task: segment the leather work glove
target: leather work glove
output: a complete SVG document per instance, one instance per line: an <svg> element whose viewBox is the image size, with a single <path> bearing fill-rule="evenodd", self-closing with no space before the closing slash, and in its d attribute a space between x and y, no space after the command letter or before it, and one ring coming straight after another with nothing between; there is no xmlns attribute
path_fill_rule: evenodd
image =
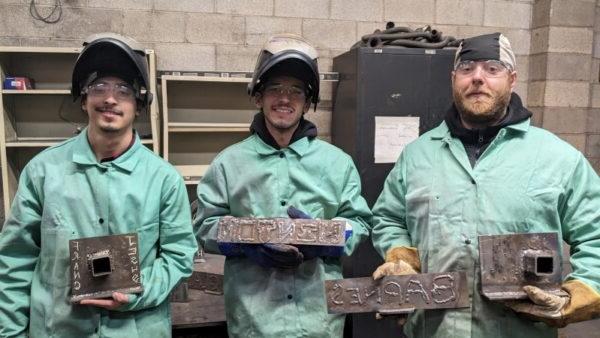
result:
<svg viewBox="0 0 600 338"><path fill-rule="evenodd" d="M531 320L544 322L548 325L554 327L564 327L571 323L588 320L595 318L600 317L600 294L590 286L578 280L569 280L562 285L562 289L570 295L567 297L562 297L554 295L534 286L524 286L523 289L527 294L530 300L524 301L519 301L505 302L505 304L516 312Z"/></svg>
<svg viewBox="0 0 600 338"><path fill-rule="evenodd" d="M298 248L304 256L304 260L309 260L313 259L317 257L341 257L344 252L344 247L325 246L311 245L303 245ZM293 219L313 219L311 216L293 206L289 206L287 210L288 216ZM345 237L346 242L352 234L352 227L346 222Z"/></svg>
<svg viewBox="0 0 600 338"><path fill-rule="evenodd" d="M420 261L417 248L412 247L394 247L387 251L386 255L385 262L376 269L372 275L374 280L380 279L385 276L396 275L407 275L420 273ZM381 319L387 316L397 316L397 325L401 326L405 324L407 319L407 312L413 312L410 310L401 310L397 312L387 311L383 312L376 312L376 319Z"/></svg>
<svg viewBox="0 0 600 338"><path fill-rule="evenodd" d="M265 268L293 269L299 266L303 261L303 254L295 246L284 244L264 243L266 244L242 244L241 249L246 256L256 263Z"/></svg>

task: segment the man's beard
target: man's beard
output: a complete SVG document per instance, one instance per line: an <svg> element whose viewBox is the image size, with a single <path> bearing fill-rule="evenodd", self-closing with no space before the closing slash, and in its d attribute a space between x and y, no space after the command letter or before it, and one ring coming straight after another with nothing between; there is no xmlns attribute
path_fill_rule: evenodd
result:
<svg viewBox="0 0 600 338"><path fill-rule="evenodd" d="M453 89L453 95L455 104L460 114L461 119L471 125L484 127L493 125L500 121L504 116L511 97L511 92L510 88L505 88L507 89L494 95L493 93L487 93L490 95L485 100L472 103L467 98L463 98L462 94L455 89Z"/></svg>

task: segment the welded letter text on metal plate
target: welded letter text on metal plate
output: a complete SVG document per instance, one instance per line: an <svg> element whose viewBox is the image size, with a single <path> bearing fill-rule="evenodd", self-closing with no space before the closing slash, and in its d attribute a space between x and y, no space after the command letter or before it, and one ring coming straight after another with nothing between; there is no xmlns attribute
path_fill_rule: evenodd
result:
<svg viewBox="0 0 600 338"><path fill-rule="evenodd" d="M396 276L387 276L376 281L369 277L332 280L325 281L325 288L329 313L349 313L402 311L402 309L433 309L469 307L468 292L465 272L450 272L446 273L420 274Z"/></svg>
<svg viewBox="0 0 600 338"><path fill-rule="evenodd" d="M526 234L515 234L479 236L479 248L481 271L481 282L482 294L491 300L526 299L527 295L521 288L526 285L536 286L548 292L562 296L567 295L561 290L562 274L562 263L560 259L559 239L557 233L528 233Z"/></svg>
<svg viewBox="0 0 600 338"><path fill-rule="evenodd" d="M137 232L128 234L76 239L69 241L70 255L71 302L77 302L84 299L110 297L113 292L132 293L141 293L143 289L141 284Z"/></svg>
<svg viewBox="0 0 600 338"><path fill-rule="evenodd" d="M244 217L240 218L227 216L222 218L219 223L218 234L218 242L223 243L247 243L251 244L274 243L280 243L298 245L344 246L345 241L345 230L346 222L339 220L298 219L282 218L256 218Z"/></svg>

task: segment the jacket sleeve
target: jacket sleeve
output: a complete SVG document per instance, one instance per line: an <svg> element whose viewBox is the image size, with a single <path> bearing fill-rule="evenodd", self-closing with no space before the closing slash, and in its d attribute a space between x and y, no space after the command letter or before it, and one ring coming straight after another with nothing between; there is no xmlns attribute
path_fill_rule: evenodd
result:
<svg viewBox="0 0 600 338"><path fill-rule="evenodd" d="M576 279L590 286L600 292L600 179L583 155L579 153L579 158L572 173L566 182L563 196L559 201L559 215L561 219L563 238L570 246L570 260L573 270L566 279Z"/></svg>
<svg viewBox="0 0 600 338"><path fill-rule="evenodd" d="M182 279L190 276L193 270L193 260L197 250L197 243L194 236L191 221L191 213L186 188L180 175L176 174L174 182L165 184L162 192L159 229L159 253L152 265L142 270L142 283L144 290L141 295L130 295L130 302L119 308L120 311L137 310L158 306L166 300L172 290Z"/></svg>
<svg viewBox="0 0 600 338"><path fill-rule="evenodd" d="M227 183L218 157L210 166L197 187L198 211L194 219L194 231L197 239L203 249L210 253L221 254L217 242L217 237L218 223L220 218L230 214L230 210L227 191Z"/></svg>
<svg viewBox="0 0 600 338"><path fill-rule="evenodd" d="M29 322L30 292L34 270L40 254L40 229L42 210L40 199L35 189L26 166L19 180L19 187L13 202L10 213L0 234L0 337L26 337Z"/></svg>
<svg viewBox="0 0 600 338"><path fill-rule="evenodd" d="M407 247L412 247L410 236L407 230L406 221L406 173L405 150L401 154L397 162L385 181L383 190L373 208L373 227L372 238L373 246L384 259L389 249L402 246Z"/></svg>
<svg viewBox="0 0 600 338"><path fill-rule="evenodd" d="M335 218L343 218L351 224L352 228L352 236L346 242L344 253L347 255L351 255L361 242L369 236L371 230L372 214L365 200L361 194L361 182L356 168L350 158L349 160L345 180L342 185L343 189L341 196L341 200L340 207Z"/></svg>

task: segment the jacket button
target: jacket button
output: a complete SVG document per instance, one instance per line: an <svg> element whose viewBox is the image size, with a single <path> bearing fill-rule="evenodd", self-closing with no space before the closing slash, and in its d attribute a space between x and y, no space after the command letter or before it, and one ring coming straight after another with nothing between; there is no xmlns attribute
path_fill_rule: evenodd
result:
<svg viewBox="0 0 600 338"><path fill-rule="evenodd" d="M468 239L465 239L464 243L468 245L471 244L471 240L467 238Z"/></svg>
<svg viewBox="0 0 600 338"><path fill-rule="evenodd" d="M279 155L280 158L283 158L285 156L283 152L280 152Z"/></svg>
<svg viewBox="0 0 600 338"><path fill-rule="evenodd" d="M279 202L281 203L281 206L285 206L286 205L286 201L281 200L283 201Z"/></svg>
<svg viewBox="0 0 600 338"><path fill-rule="evenodd" d="M476 184L476 181L473 179L471 179L471 183L474 184Z"/></svg>
<svg viewBox="0 0 600 338"><path fill-rule="evenodd" d="M104 223L104 219L103 218L99 218L99 220L98 220L100 224L103 224Z"/></svg>
<svg viewBox="0 0 600 338"><path fill-rule="evenodd" d="M291 294L288 294L287 297L287 299L291 300L293 297Z"/></svg>

